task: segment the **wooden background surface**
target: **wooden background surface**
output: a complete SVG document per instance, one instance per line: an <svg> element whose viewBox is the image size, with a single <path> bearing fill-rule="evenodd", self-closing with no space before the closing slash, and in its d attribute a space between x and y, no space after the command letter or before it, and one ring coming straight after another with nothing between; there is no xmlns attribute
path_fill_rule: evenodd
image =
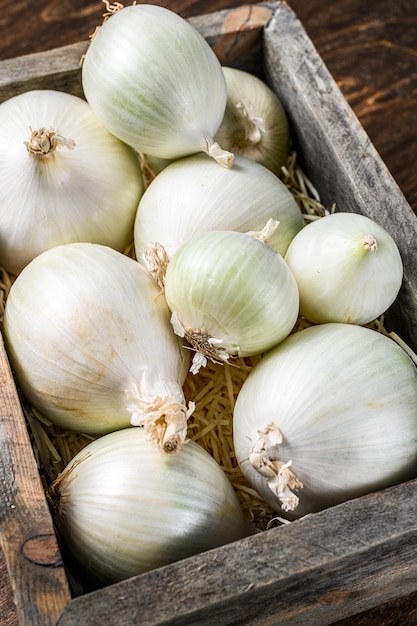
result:
<svg viewBox="0 0 417 626"><path fill-rule="evenodd" d="M361 0L340 0L332 3L327 0L287 0L289 4L303 23L305 28L351 106L415 212L417 212L417 181L416 168L417 146L417 0L380 0L366 3ZM101 19L105 5L99 0L0 0L0 60L49 49L87 39ZM410 626L417 624L417 593L338 623L338 626ZM189 0L167 0L153 3L170 8L185 17L246 4L238 0L206 0L201 2ZM5 626L18 626L5 564L0 552L0 625Z"/></svg>

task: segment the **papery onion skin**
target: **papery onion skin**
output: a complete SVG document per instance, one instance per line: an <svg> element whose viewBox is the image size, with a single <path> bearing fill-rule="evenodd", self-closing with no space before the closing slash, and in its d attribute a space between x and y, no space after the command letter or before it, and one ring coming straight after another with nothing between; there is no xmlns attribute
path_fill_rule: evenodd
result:
<svg viewBox="0 0 417 626"><path fill-rule="evenodd" d="M280 100L264 81L252 74L232 67L222 67L225 75L228 95L224 118L216 134L215 139L223 148L250 158L263 165L279 176L288 158L290 139L288 119L284 108Z"/></svg>
<svg viewBox="0 0 417 626"><path fill-rule="evenodd" d="M144 183L138 158L133 150L110 134L98 120L85 100L63 92L48 90L32 90L11 98L0 105L0 141L6 148L0 159L0 177L2 182L0 190L0 264L9 272L16 275L38 254L57 245L73 242L91 242L110 246L123 252L133 238L133 227L137 206L144 189ZM43 128L53 129L75 145L72 149L64 146L47 155L30 154L25 144L30 138L32 132Z"/></svg>
<svg viewBox="0 0 417 626"><path fill-rule="evenodd" d="M100 434L129 426L136 410L138 420L141 403L155 404L166 398L182 407L184 400L182 389L188 359L172 331L169 311L164 298L144 268L134 260L105 246L79 243L59 246L44 253L32 261L17 278L12 287L6 303L4 321L4 334L7 351L17 380L28 401L52 422L63 428L91 434Z"/></svg>
<svg viewBox="0 0 417 626"><path fill-rule="evenodd" d="M234 445L238 462L246 478L270 506L289 518L299 517L413 478L417 472L417 380L415 366L404 350L390 338L369 328L348 324L329 323L311 327L293 334L272 350L255 366L238 395L233 415ZM283 442L276 448L280 461L291 464L288 468L304 486L293 493L300 501L293 511L283 512L282 503L272 492L266 479L249 462L250 449L259 438L259 432L273 422L282 434Z"/></svg>
<svg viewBox="0 0 417 626"><path fill-rule="evenodd" d="M292 241L286 253L285 258L296 278L300 294L300 313L312 323L338 322L365 325L385 313L395 300L401 287L403 275L403 264L397 245L389 233L373 220L363 215L352 213L338 212L321 218L307 225Z"/></svg>
<svg viewBox="0 0 417 626"><path fill-rule="evenodd" d="M200 331L215 341L220 350L234 356L247 356L260 353L278 343L290 333L296 321L298 313L298 290L294 277L282 257L268 246L250 235L232 231L207 231L194 237L180 247L169 262L165 277L165 295L169 307L182 326L197 337ZM190 342L190 337L185 335Z"/></svg>
<svg viewBox="0 0 417 626"><path fill-rule="evenodd" d="M267 245L284 255L292 239L304 227L304 218L292 194L280 179L263 166L245 157L236 154L233 169L218 168L215 162L204 155L200 154L187 157L169 165L161 171L144 193L140 201L134 227L134 241L136 257L140 262L147 246L156 242L162 245L169 257L184 243L193 236L208 230L234 230L242 232L261 230L270 217L279 223Z"/></svg>
<svg viewBox="0 0 417 626"><path fill-rule="evenodd" d="M166 159L176 158L204 150L214 141L214 135L222 120L226 103L226 84L220 63L205 39L185 20L175 13L163 7L145 4L125 7L110 17L100 28L94 37L86 53L82 67L82 82L87 101L105 126L115 135L140 152Z"/></svg>
<svg viewBox="0 0 417 626"><path fill-rule="evenodd" d="M70 463L51 489L51 499L60 535L66 547L78 562L79 576L91 582L92 576L99 585L113 583L239 539L249 534L249 529L236 495L230 483L220 467L202 447L190 440L176 455L166 455L147 440L142 429L126 429L100 438L79 453Z"/></svg>

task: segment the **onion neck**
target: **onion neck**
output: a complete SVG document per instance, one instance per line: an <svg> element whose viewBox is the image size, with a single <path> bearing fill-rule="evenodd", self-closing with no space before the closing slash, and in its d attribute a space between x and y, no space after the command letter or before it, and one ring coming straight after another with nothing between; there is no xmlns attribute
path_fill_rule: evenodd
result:
<svg viewBox="0 0 417 626"><path fill-rule="evenodd" d="M252 106L241 101L236 104L236 109L239 114L240 120L240 125L244 132L244 145L256 146L261 142L264 129L263 120L253 115L253 106Z"/></svg>
<svg viewBox="0 0 417 626"><path fill-rule="evenodd" d="M203 151L209 156L215 159L215 161L225 168L230 169L233 167L234 157L233 153L222 149L218 143L206 138L205 143L203 147Z"/></svg>
<svg viewBox="0 0 417 626"><path fill-rule="evenodd" d="M61 135L60 131L52 129L40 128L40 129L32 131L29 140L24 142L25 145L29 153L35 156L40 156L44 157L54 153L58 147L65 147L72 150L75 146L74 140L66 138Z"/></svg>
<svg viewBox="0 0 417 626"><path fill-rule="evenodd" d="M142 258L147 270L159 287L163 290L165 281L165 276L169 261L168 255L164 247L157 242L156 243L148 244L145 249Z"/></svg>
<svg viewBox="0 0 417 626"><path fill-rule="evenodd" d="M191 401L188 408L182 403L172 398L157 396L144 396L135 388L128 394L132 403L128 408L131 414L130 422L132 426L143 426L149 440L154 441L165 453L174 453L187 441L187 422L194 410L195 406Z"/></svg>
<svg viewBox="0 0 417 626"><path fill-rule="evenodd" d="M279 447L283 440L282 434L274 423L270 423L262 430L258 431L259 437L255 442L252 447L249 454L249 460L253 468L261 474L267 481L268 485L272 492L279 501L283 511L293 511L298 506L299 498L292 492L303 487L302 483L289 468L292 461L285 463L279 460Z"/></svg>

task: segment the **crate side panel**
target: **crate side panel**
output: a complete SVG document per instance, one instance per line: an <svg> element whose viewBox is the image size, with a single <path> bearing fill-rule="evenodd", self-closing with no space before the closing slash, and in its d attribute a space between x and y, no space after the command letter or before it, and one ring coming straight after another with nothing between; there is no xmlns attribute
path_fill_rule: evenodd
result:
<svg viewBox="0 0 417 626"><path fill-rule="evenodd" d="M8 570L21 623L33 626L45 626L54 624L70 597L69 589L52 522L28 434L24 417L9 366L3 343L0 337L0 453L1 457L0 472L0 523L2 548L7 562Z"/></svg>
<svg viewBox="0 0 417 626"><path fill-rule="evenodd" d="M290 119L296 144L301 154L303 169L318 189L322 201L329 209L335 202L337 210L363 213L383 226L391 235L398 245L404 264L404 277L403 286L398 300L387 315L387 321L415 350L417 346L417 327L416 323L417 299L417 218L333 79L298 19L286 4L282 3L266 28L264 37L265 69L267 80L284 103Z"/></svg>
<svg viewBox="0 0 417 626"><path fill-rule="evenodd" d="M83 618L85 623L99 623L103 626L110 626L116 614L119 626L127 626L140 621L141 626L161 625L180 626L199 624L209 626L216 622L230 626L263 626L267 624L285 626L307 623L311 626L324 626L415 590L417 577L415 554L417 543L417 524L413 504L417 481L411 482L345 503L289 524L203 554L72 600L58 622L58 626L76 626Z"/></svg>

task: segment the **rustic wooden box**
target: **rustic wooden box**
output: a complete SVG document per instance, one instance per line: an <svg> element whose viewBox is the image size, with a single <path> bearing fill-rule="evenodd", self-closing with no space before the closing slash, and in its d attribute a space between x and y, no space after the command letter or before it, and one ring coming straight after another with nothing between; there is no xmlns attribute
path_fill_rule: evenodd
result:
<svg viewBox="0 0 417 626"><path fill-rule="evenodd" d="M54 624L61 626L178 624L185 625L295 625L324 626L417 590L417 518L415 507L417 480L336 506L303 519L109 587L72 599L26 428L24 416L2 343L0 353L1 538L21 623L31 626ZM245 6L235 10L223 11L190 20L210 42L223 64L241 67L264 77L280 97L288 110L303 169L313 182L326 206L336 202L338 209L361 212L381 223L397 241L404 261L405 277L399 300L387 317L387 322L416 350L417 340L417 225L415 216L326 69L299 21L284 1ZM88 43L83 43L0 63L0 101L31 88L57 88L81 95L79 60Z"/></svg>

